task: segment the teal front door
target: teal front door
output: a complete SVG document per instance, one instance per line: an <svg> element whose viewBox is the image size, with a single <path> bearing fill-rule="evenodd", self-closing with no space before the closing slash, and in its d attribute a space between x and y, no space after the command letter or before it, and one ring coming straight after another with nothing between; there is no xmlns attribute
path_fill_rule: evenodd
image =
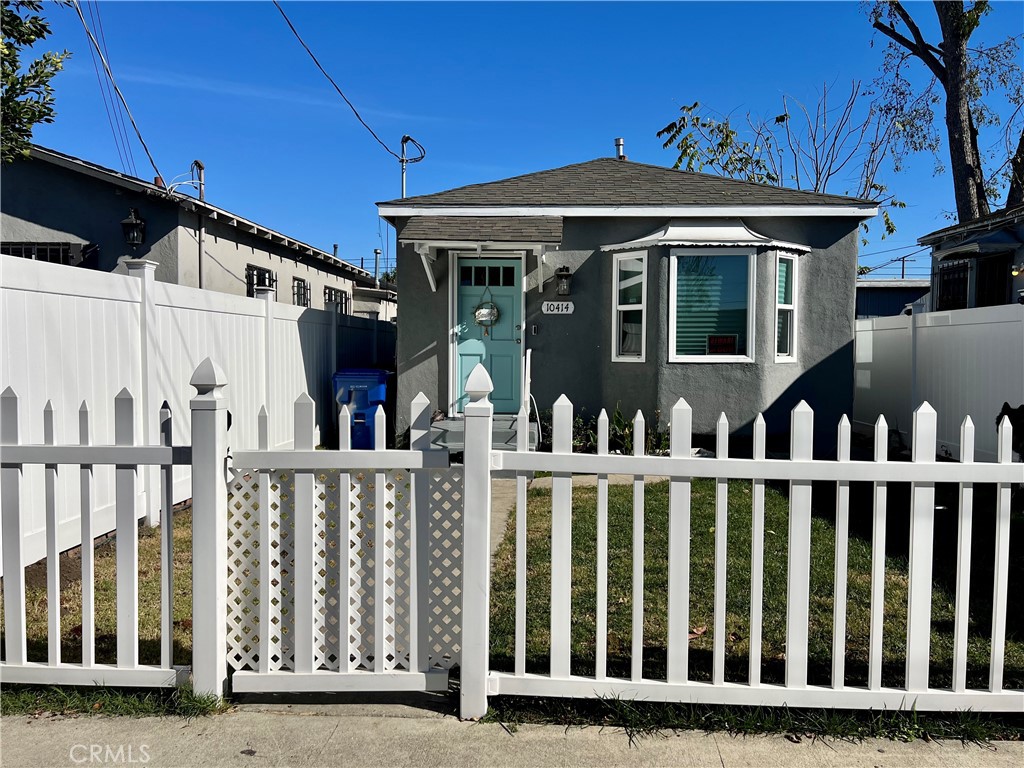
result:
<svg viewBox="0 0 1024 768"><path fill-rule="evenodd" d="M478 363L482 363L490 375L494 388L491 398L496 413L517 413L521 405L522 305L522 285L521 264L519 259L458 258L456 271L457 289L456 334L457 343L456 398L456 411L461 414L467 401L465 386L469 374Z"/></svg>

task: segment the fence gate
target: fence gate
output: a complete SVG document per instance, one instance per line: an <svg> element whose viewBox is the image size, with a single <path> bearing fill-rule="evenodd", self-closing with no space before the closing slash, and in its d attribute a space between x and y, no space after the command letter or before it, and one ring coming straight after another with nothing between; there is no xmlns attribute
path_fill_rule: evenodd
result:
<svg viewBox="0 0 1024 768"><path fill-rule="evenodd" d="M429 450L429 411L425 397L412 404L413 448L406 451L384 450L384 411L376 413L376 450L349 450L349 430L343 428L338 451L313 450L313 402L303 394L295 404L295 450L267 451L267 413L259 412L260 450L235 452L228 488L228 659L235 691L319 691L446 690L449 667L460 662L462 543L462 468L448 468L448 450ZM349 412L342 408L338 424L349 425Z"/></svg>

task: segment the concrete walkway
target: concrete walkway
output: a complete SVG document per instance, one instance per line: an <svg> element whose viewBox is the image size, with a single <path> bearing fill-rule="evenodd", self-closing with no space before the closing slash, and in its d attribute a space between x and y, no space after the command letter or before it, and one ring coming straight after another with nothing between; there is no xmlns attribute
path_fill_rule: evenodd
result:
<svg viewBox="0 0 1024 768"><path fill-rule="evenodd" d="M707 766L716 768L788 766L794 768L932 768L1018 768L1024 761L1024 744L1007 742L983 747L944 742L899 743L873 740L857 744L804 739L794 744L782 736L742 737L692 732L641 738L632 746L624 733L614 729L526 726L510 731L497 724L462 723L450 716L401 705L324 705L288 706L246 705L226 714L190 721L174 718L41 717L4 717L0 729L3 768L35 768L100 764L145 765L151 768L203 767L350 766L356 767L439 766L482 768L493 766Z"/></svg>

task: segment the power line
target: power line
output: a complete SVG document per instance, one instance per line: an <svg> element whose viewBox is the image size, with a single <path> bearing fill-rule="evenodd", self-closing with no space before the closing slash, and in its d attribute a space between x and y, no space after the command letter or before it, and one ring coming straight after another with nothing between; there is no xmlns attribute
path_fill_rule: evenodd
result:
<svg viewBox="0 0 1024 768"><path fill-rule="evenodd" d="M83 14L78 0L71 0L74 6L85 31L103 65L107 75L131 123L136 135L142 146L157 177L162 177L147 145L144 140L124 97L117 83L106 59Z"/></svg>
<svg viewBox="0 0 1024 768"><path fill-rule="evenodd" d="M93 63L99 89L105 112L118 155L122 170L127 173L129 169L125 156L122 150L121 139L120 135L114 125L114 120L111 114L111 108L112 104L108 104L107 93L107 83L101 74L99 65L97 61L95 52L90 47L90 54Z"/></svg>
<svg viewBox="0 0 1024 768"><path fill-rule="evenodd" d="M389 147L364 120L356 108L321 64L289 19L278 0L272 0L292 32L317 67L349 107L357 119L383 149L395 158L401 161L401 156Z"/></svg>
<svg viewBox="0 0 1024 768"><path fill-rule="evenodd" d="M115 118L122 136L124 146L128 162L133 176L138 176L133 153L125 126L120 105L115 106ZM92 17L94 18L99 31L100 40L104 53L109 61L110 56L106 42L102 19L100 13L100 8L97 0L93 0L90 8ZM114 98L111 92L110 97L111 104L114 105Z"/></svg>

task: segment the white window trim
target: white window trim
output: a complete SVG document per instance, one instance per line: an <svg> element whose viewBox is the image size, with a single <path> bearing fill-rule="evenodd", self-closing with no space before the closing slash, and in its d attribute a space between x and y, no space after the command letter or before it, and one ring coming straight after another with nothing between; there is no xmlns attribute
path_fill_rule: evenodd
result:
<svg viewBox="0 0 1024 768"><path fill-rule="evenodd" d="M646 334L648 313L647 308L647 275L648 251L643 250L615 254L613 258L612 271L612 325L611 362L642 363L646 362ZM641 337L641 350L639 355L621 355L617 354L618 344L618 332L619 312L624 308L633 311L642 310ZM626 259L640 259L642 265L641 288L641 304L622 305L618 304L619 292L619 262Z"/></svg>
<svg viewBox="0 0 1024 768"><path fill-rule="evenodd" d="M799 271L798 260L795 254L777 253L775 261L775 312L774 347L775 363L798 363L798 339ZM779 302L778 295L779 263L782 259L788 259L792 265L792 303L787 305ZM790 354L784 355L778 353L778 319L780 310L790 310L792 314Z"/></svg>
<svg viewBox="0 0 1024 768"><path fill-rule="evenodd" d="M755 329L756 309L755 303L756 293L756 248L716 247L706 248L671 248L670 253L670 263L668 313L669 334L668 361L672 363L684 362L691 363L755 363L754 351L756 347ZM679 257L701 255L745 255L748 259L747 355L676 355L677 285Z"/></svg>

